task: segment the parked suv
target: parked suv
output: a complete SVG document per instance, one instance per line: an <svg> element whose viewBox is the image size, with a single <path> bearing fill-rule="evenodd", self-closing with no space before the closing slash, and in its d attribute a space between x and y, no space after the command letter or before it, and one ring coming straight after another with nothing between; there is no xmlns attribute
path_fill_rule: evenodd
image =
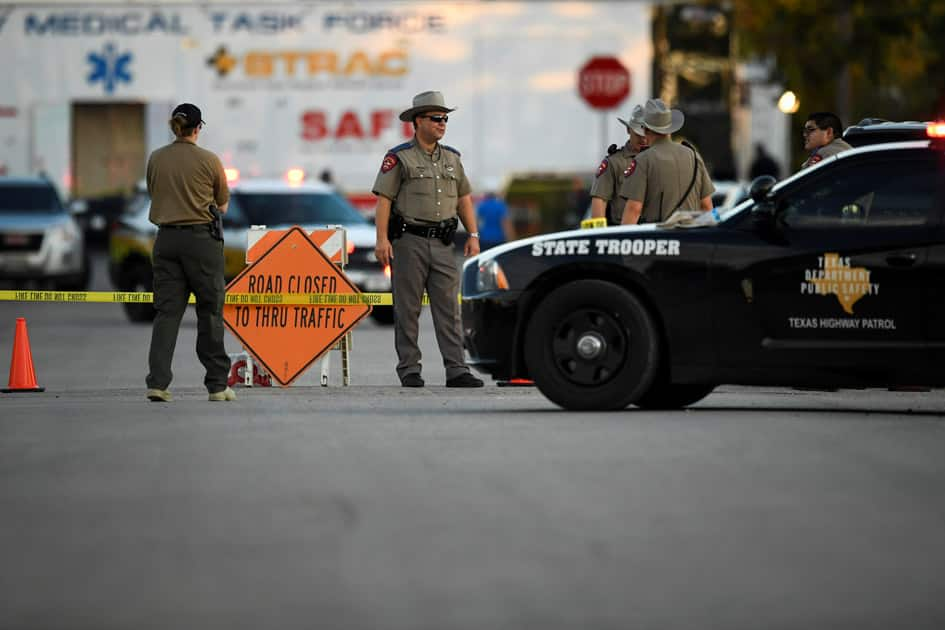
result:
<svg viewBox="0 0 945 630"><path fill-rule="evenodd" d="M375 227L330 186L319 182L290 183L276 179L248 179L229 184L231 195L228 210L224 217L224 240L225 276L228 282L245 267L247 232L250 226L262 225L272 229L283 229L296 225L309 229L330 225L340 225L346 229L348 245L348 262L344 273L361 290L367 292L389 292L391 287L388 273L377 261L374 253L376 238ZM109 242L110 274L112 282L119 291L152 291L151 253L157 229L149 220L150 200L145 190L140 190L112 231ZM140 322L153 320L154 312L152 304L127 304L123 305L130 320ZM391 306L374 306L371 316L380 323L389 324L393 322L393 311Z"/></svg>
<svg viewBox="0 0 945 630"><path fill-rule="evenodd" d="M63 206L53 185L40 177L0 177L0 280L17 284L29 282L52 286L61 290L82 291L88 287L90 263L83 234L75 219Z"/></svg>

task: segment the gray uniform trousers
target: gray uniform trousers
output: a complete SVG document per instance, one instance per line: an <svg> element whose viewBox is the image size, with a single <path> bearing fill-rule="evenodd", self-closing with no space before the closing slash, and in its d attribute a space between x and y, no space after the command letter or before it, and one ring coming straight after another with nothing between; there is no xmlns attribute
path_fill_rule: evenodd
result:
<svg viewBox="0 0 945 630"><path fill-rule="evenodd" d="M395 348L398 356L397 373L401 380L408 374L420 374L422 370L420 349L418 344L419 320L424 288L429 296L436 338L446 372L446 378L451 379L469 372L464 357L458 301L459 277L453 245L445 245L437 238L428 238L406 233L393 241L392 280L392 289L395 317Z"/></svg>
<svg viewBox="0 0 945 630"><path fill-rule="evenodd" d="M230 360L224 346L224 328L222 314L225 295L223 242L213 238L206 226L194 226L190 229L160 228L152 253L154 304L156 311L149 353L149 373L146 380L148 388L167 390L173 377L171 367L180 325L191 291L195 295L198 324L196 347L197 356L206 369L205 384L210 394L226 389L230 366Z"/></svg>

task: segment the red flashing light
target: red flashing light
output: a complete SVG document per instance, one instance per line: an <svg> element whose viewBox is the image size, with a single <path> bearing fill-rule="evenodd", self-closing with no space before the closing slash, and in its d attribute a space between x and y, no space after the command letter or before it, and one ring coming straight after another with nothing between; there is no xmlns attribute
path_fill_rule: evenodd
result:
<svg viewBox="0 0 945 630"><path fill-rule="evenodd" d="M355 249L355 245L352 240L348 240L346 244L346 249L349 256L354 253Z"/></svg>
<svg viewBox="0 0 945 630"><path fill-rule="evenodd" d="M391 267L389 264L384 266L383 274L389 279L391 278Z"/></svg>
<svg viewBox="0 0 945 630"><path fill-rule="evenodd" d="M927 135L931 138L945 138L945 122L935 122L927 124Z"/></svg>
<svg viewBox="0 0 945 630"><path fill-rule="evenodd" d="M235 168L225 168L224 171L227 182L230 184L236 183L239 179L240 175L239 170Z"/></svg>

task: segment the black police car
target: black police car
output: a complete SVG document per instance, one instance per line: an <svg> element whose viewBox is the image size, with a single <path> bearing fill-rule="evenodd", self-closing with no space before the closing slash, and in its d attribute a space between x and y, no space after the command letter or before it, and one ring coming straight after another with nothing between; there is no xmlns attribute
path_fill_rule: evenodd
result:
<svg viewBox="0 0 945 630"><path fill-rule="evenodd" d="M769 385L830 389L844 387L945 386L945 127L929 125L922 139L891 143L861 130L857 148L838 154L779 183L766 176L752 183L751 198L720 215L692 213L689 219L662 224L567 231L516 241L487 251L465 263L462 280L462 313L465 341L472 365L498 379L532 379L547 398L567 409L620 409L631 403L644 408L675 408L699 401L720 384ZM903 127L905 136L927 125L911 124Z"/></svg>

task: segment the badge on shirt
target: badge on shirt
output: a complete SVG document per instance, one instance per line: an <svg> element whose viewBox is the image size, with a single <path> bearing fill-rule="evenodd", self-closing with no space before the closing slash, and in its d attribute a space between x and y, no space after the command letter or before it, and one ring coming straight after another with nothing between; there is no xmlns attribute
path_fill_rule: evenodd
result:
<svg viewBox="0 0 945 630"><path fill-rule="evenodd" d="M605 171L607 168L609 163L607 159L605 158L601 162L597 171L596 177L600 177Z"/></svg>
<svg viewBox="0 0 945 630"><path fill-rule="evenodd" d="M809 158L808 163L811 165L815 164L821 161L822 161L823 157L819 154L814 154Z"/></svg>
<svg viewBox="0 0 945 630"><path fill-rule="evenodd" d="M395 167L398 163L398 159L394 153L388 153L384 158L382 163L381 170L382 173L386 173Z"/></svg>
<svg viewBox="0 0 945 630"><path fill-rule="evenodd" d="M635 160L631 160L630 164L624 172L624 178L628 177L634 173L636 166L636 162Z"/></svg>

